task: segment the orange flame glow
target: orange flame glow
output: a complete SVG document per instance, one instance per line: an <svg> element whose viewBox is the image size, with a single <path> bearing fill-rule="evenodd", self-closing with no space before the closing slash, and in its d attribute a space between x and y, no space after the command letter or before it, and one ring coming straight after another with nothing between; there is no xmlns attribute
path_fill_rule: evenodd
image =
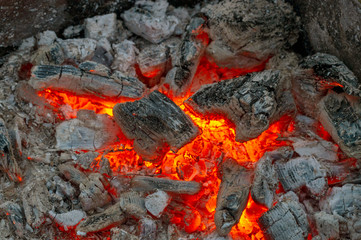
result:
<svg viewBox="0 0 361 240"><path fill-rule="evenodd" d="M222 157L230 157L237 160L241 164L249 167L259 159L265 152L287 144L287 142L277 140L281 133L288 130L290 119L284 118L274 124L257 138L244 143L235 142L235 130L233 125L227 120L223 118L196 116L183 105L184 98L173 98L173 100L194 122L203 132L195 140L185 146L176 153L169 151L160 165L143 162L133 149L131 141L125 138L116 146L110 146L108 150L101 152L96 159L94 169L99 168L99 164L103 158L107 158L114 173L129 176L138 174L142 172L156 176L189 181L193 180L203 184L202 190L198 194L191 196L185 195L177 200L189 207L183 208L169 206L167 212L171 217L172 222L181 226L188 232L203 231L210 232L215 229L213 218L216 206L216 198L220 182L217 173L217 166ZM39 93L39 96L45 97L52 105L59 107L70 106L65 112L65 118L75 118L77 109L86 109L93 110L97 113L103 113L112 116L112 108L117 102L98 101L48 89ZM246 239L262 239L263 235L256 220L268 209L258 205L250 199L239 223L233 228L231 235L236 239L242 237Z"/></svg>

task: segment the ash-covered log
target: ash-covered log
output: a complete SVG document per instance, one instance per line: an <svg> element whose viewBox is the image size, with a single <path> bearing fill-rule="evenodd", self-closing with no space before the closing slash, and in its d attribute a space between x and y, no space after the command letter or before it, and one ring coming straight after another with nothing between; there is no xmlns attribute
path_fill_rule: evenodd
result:
<svg viewBox="0 0 361 240"><path fill-rule="evenodd" d="M247 204L250 188L252 184L252 171L246 169L238 164L235 160L231 159L227 159L222 163L221 168L222 180L220 186L217 197L217 202L214 219L216 225L217 231L221 236L225 236L231 231L232 227L238 223L241 216Z"/></svg>
<svg viewBox="0 0 361 240"><path fill-rule="evenodd" d="M204 115L209 114L224 115L232 121L236 126L236 140L242 142L255 138L268 129L269 125L278 120L282 115L289 114L294 114L295 110L295 105L291 93L287 90L288 80L280 71L268 70L262 72L250 74L240 77L204 86L188 99L185 103L195 111Z"/></svg>
<svg viewBox="0 0 361 240"><path fill-rule="evenodd" d="M138 101L122 103L117 104L113 109L114 118L128 139L134 139L134 150L146 160L150 161L161 160L165 153L170 149L175 152L182 147L195 138L199 133L198 129L187 115L172 101L167 97L158 91L154 91L149 96L145 97Z"/></svg>
<svg viewBox="0 0 361 240"><path fill-rule="evenodd" d="M147 212L147 211L145 207L145 200L142 193L137 192L133 191L129 191L129 192L122 193L119 199L120 208L126 215L134 217L138 219L144 218Z"/></svg>
<svg viewBox="0 0 361 240"><path fill-rule="evenodd" d="M132 77L128 77L116 72L110 76L100 76L96 74L91 74L86 71L81 70L69 65L58 66L48 65L41 65L33 67L29 83L34 89L39 90L50 89L69 92L79 95L92 97L109 98L117 99L120 98L140 98L143 94L145 90L145 86L137 79Z"/></svg>
<svg viewBox="0 0 361 240"><path fill-rule="evenodd" d="M18 165L14 155L12 144L7 128L6 128L4 120L0 118L0 162L1 170L7 173L7 174L11 180L16 182L21 181L21 177L22 175L21 170Z"/></svg>
<svg viewBox="0 0 361 240"><path fill-rule="evenodd" d="M106 209L104 212L90 216L80 223L76 228L77 234L80 235L85 235L88 233L97 232L107 228L116 226L116 225L124 223L126 220L126 218L124 214L121 209L119 204L116 204Z"/></svg>
<svg viewBox="0 0 361 240"><path fill-rule="evenodd" d="M199 63L200 59L203 54L206 47L208 43L208 36L205 32L207 21L207 17L203 14L197 14L193 16L190 22L187 26L181 43L177 51L178 55L175 60L173 64L173 68L169 71L166 77L166 82L169 83L175 95L181 95L186 93L195 73Z"/></svg>
<svg viewBox="0 0 361 240"><path fill-rule="evenodd" d="M273 240L273 239L282 240L303 240L307 238L308 233L310 229L306 213L302 205L298 201L297 196L292 192L290 192L286 195L291 195L291 198L287 198L282 201L278 203L268 211L262 215L259 219L259 224L262 230L265 235L266 239Z"/></svg>
<svg viewBox="0 0 361 240"><path fill-rule="evenodd" d="M149 192L153 192L157 190L161 190L167 192L175 193L180 194L187 194L191 195L195 194L199 192L201 188L201 184L197 182L193 181L185 181L173 180L161 178L150 177L144 176L137 176L132 179L131 184L132 189L138 191Z"/></svg>
<svg viewBox="0 0 361 240"><path fill-rule="evenodd" d="M327 131L332 137L334 141L338 144L343 152L349 156L359 159L361 158L361 100L358 98L352 97L345 94L337 94L333 92L329 92L321 101L318 105L319 111L319 120Z"/></svg>
<svg viewBox="0 0 361 240"><path fill-rule="evenodd" d="M208 16L209 34L212 41L207 48L207 55L214 59L217 65L224 67L251 68L258 65L267 60L270 56L274 55L282 49L286 49L296 43L298 37L299 27L299 20L290 5L284 1L278 1L256 0L251 1L241 0L227 0L208 5L201 10Z"/></svg>
<svg viewBox="0 0 361 240"><path fill-rule="evenodd" d="M278 149L271 152L266 152L261 159L258 160L255 170L255 174L251 190L251 195L253 200L258 203L266 206L271 209L274 200L275 192L278 186L278 176L274 162L289 159L293 154L293 150L288 147L282 147Z"/></svg>

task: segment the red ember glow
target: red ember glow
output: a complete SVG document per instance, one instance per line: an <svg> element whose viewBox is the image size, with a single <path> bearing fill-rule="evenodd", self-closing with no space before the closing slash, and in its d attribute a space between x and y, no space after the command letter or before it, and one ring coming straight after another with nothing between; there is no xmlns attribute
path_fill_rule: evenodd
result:
<svg viewBox="0 0 361 240"><path fill-rule="evenodd" d="M172 222L189 233L196 232L202 232L209 233L215 230L214 217L217 195L220 182L218 175L218 167L221 160L229 157L235 159L240 164L246 167L252 167L265 152L290 143L277 140L281 133L293 130L293 120L285 117L273 124L257 138L243 143L235 142L235 128L228 120L220 116L206 116L196 115L184 106L183 102L192 94L190 92L187 97L179 98L169 96L194 122L200 128L202 133L193 141L182 148L176 153L169 151L165 156L162 163L156 163L143 162L133 149L132 142L123 136L117 146L111 146L106 150L100 152L93 169L97 171L103 158L108 158L114 175L132 176L140 173L144 173L158 177L165 177L178 180L195 181L202 183L202 190L197 195L189 195L173 196L173 200L164 213L168 215ZM61 119L76 118L76 110L83 109L93 110L99 114L107 114L113 117L112 108L117 102L81 97L68 93L55 91L48 89L38 93L38 95L47 99L49 103L63 112ZM247 206L239 222L231 231L231 236L235 239L265 239L256 220L268 209L257 204L250 197ZM248 70L241 70L223 69L216 67L205 59L203 59L195 77L199 85L232 77L263 69L264 65ZM210 80L208 76L202 77L204 73L211 74L217 77Z"/></svg>

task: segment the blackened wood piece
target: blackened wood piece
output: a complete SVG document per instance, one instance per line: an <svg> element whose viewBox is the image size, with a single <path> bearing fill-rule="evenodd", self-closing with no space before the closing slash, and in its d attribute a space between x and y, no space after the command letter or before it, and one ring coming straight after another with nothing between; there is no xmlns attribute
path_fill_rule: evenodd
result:
<svg viewBox="0 0 361 240"><path fill-rule="evenodd" d="M145 88L143 84L138 79L134 78L125 77L118 73L113 74L110 78L108 77L88 73L68 65L59 66L45 65L40 65L32 68L32 74L29 83L34 89L39 90L50 89L71 92L77 95L90 96L95 96L103 98L119 98L123 97L134 98L138 98L143 95Z"/></svg>
<svg viewBox="0 0 361 240"><path fill-rule="evenodd" d="M231 159L226 159L222 164L221 169L222 179L218 193L217 197L217 201L216 212L214 218L216 226L217 232L222 236L226 236L231 231L232 227L238 223L241 216L247 204L249 192L252 183L251 182L252 172L239 165L235 160Z"/></svg>
<svg viewBox="0 0 361 240"><path fill-rule="evenodd" d="M307 216L300 203L294 200L286 200L278 203L268 211L260 217L259 222L261 228L267 240L291 240L303 240L307 237L309 230L309 225L307 220Z"/></svg>
<svg viewBox="0 0 361 240"><path fill-rule="evenodd" d="M327 96L324 97L318 105L319 111L319 120L326 130L332 137L334 141L338 144L343 152L349 156L359 159L361 158L361 99L352 98L344 94L337 94L333 92L329 92Z"/></svg>
<svg viewBox="0 0 361 240"><path fill-rule="evenodd" d="M295 110L294 102L292 97L286 86L287 79L282 75L280 71L268 70L261 72L251 74L233 79L223 81L205 86L198 91L186 101L187 105L197 112L203 114L219 114L224 115L232 121L236 126L236 140L242 142L255 138L268 129L269 125L276 121L284 114L293 114Z"/></svg>
<svg viewBox="0 0 361 240"><path fill-rule="evenodd" d="M134 150L146 160L160 160L169 149L176 151L194 139L199 133L198 129L187 115L173 102L169 98L157 91L153 91L149 96L137 101L117 104L113 109L114 117L116 121L128 139L134 139Z"/></svg>
<svg viewBox="0 0 361 240"><path fill-rule="evenodd" d="M174 68L167 74L167 82L169 82L176 95L180 95L183 93L185 93L193 78L199 63L200 58L203 54L205 49L208 42L200 36L205 33L204 32L207 22L207 17L203 14L200 13L193 16L186 28L185 33L183 37L180 45L177 52L178 56L175 63L173 63Z"/></svg>
<svg viewBox="0 0 361 240"><path fill-rule="evenodd" d="M20 169L14 156L13 148L12 145L7 128L6 128L4 120L3 121L0 117L0 162L1 170L7 173L7 174L11 180L16 182L21 181L21 176L22 174Z"/></svg>
<svg viewBox="0 0 361 240"><path fill-rule="evenodd" d="M124 223L126 220L126 218L124 214L120 208L119 204L116 204L106 209L104 212L90 216L83 221L78 225L76 229L77 233L82 235L93 232L97 232L107 228L113 227L120 224Z"/></svg>
<svg viewBox="0 0 361 240"><path fill-rule="evenodd" d="M257 163L255 170L255 174L251 190L251 194L252 198L256 203L264 205L271 209L274 199L275 192L278 186L278 175L274 166L274 162L282 160L289 159L293 154L292 148L288 147L282 147L278 149L271 152L266 152L263 156Z"/></svg>
<svg viewBox="0 0 361 240"><path fill-rule="evenodd" d="M193 181L182 181L174 180L159 178L143 176L137 176L132 179L131 184L132 189L137 191L152 192L158 190L156 189L161 190L166 192L170 192L180 194L187 194L191 195L195 194L199 192L201 188L201 184L197 182Z"/></svg>
<svg viewBox="0 0 361 240"><path fill-rule="evenodd" d="M329 83L336 82L342 85L342 88L347 94L352 95L361 96L361 83L350 69L341 61L335 56L329 54L323 53L318 53L307 57L301 62L300 66L305 69L312 69L313 71L314 77L322 77L317 81L324 80ZM319 89L321 87L319 82Z"/></svg>

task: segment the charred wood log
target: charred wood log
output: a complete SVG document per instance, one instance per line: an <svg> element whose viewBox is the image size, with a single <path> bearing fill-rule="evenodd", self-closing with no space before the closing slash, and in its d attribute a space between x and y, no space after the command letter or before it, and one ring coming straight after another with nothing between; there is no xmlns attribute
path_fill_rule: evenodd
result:
<svg viewBox="0 0 361 240"><path fill-rule="evenodd" d="M241 216L247 204L250 189L251 185L252 172L241 166L233 159L226 159L222 164L221 169L222 179L218 193L217 198L217 202L214 219L216 225L217 231L221 236L225 236L231 231L232 227L238 223Z"/></svg>
<svg viewBox="0 0 361 240"><path fill-rule="evenodd" d="M341 87L347 94L352 95L361 96L361 83L350 69L341 61L335 56L329 54L323 53L318 53L307 57L301 62L300 66L305 69L312 69L312 73L317 82L317 88L321 90L325 88Z"/></svg>
<svg viewBox="0 0 361 240"><path fill-rule="evenodd" d="M1 170L7 173L7 174L11 180L16 182L21 181L21 178L22 174L20 169L15 158L11 141L7 128L6 128L4 120L3 121L0 117L0 162Z"/></svg>
<svg viewBox="0 0 361 240"><path fill-rule="evenodd" d="M137 101L117 104L113 109L114 117L124 134L130 139L134 139L134 148L143 159L151 161L162 159L165 153L170 149L175 152L196 137L199 133L198 129L191 120L177 105L164 95L157 91L153 91L149 96Z"/></svg>
<svg viewBox="0 0 361 240"><path fill-rule="evenodd" d="M278 203L268 211L261 216L259 220L260 227L265 235L266 239L289 240L289 239L296 240L303 240L307 237L309 230L309 225L306 213L299 202L291 199L287 199Z"/></svg>
<svg viewBox="0 0 361 240"><path fill-rule="evenodd" d="M276 121L284 114L293 114L295 110L293 99L289 91L287 91L287 81L283 75L278 71L269 70L258 73L251 74L233 79L223 81L213 84L207 85L199 90L186 101L187 105L197 112L203 114L219 114L224 115L230 119L236 126L236 140L241 142L250 140L257 137L264 131L268 129L269 125Z"/></svg>
<svg viewBox="0 0 361 240"><path fill-rule="evenodd" d="M253 200L258 203L266 206L271 209L274 200L275 192L278 186L278 175L274 163L275 161L288 159L292 157L293 153L292 148L284 147L270 152L266 152L263 156L257 163L255 170L255 174L251 190L251 195Z"/></svg>
<svg viewBox="0 0 361 240"><path fill-rule="evenodd" d="M116 204L106 209L104 212L90 216L83 221L77 226L76 230L78 235L85 235L88 233L97 232L107 228L110 228L123 223L127 220L124 214L120 208L119 204Z"/></svg>
<svg viewBox="0 0 361 240"><path fill-rule="evenodd" d="M84 71L68 65L58 66L45 65L41 65L33 67L31 77L29 83L34 89L38 90L51 89L61 91L65 91L80 95L94 97L119 99L120 98L139 98L143 95L145 88L143 84L138 79L130 77L126 77L119 73L115 73L110 77L111 78L88 73Z"/></svg>
<svg viewBox="0 0 361 240"><path fill-rule="evenodd" d="M359 159L361 158L361 100L359 99L352 98L344 94L337 94L333 92L329 92L327 96L323 98L318 105L319 109L319 120L322 124L326 130L332 137L334 141L338 144L343 152L349 156Z"/></svg>
<svg viewBox="0 0 361 240"><path fill-rule="evenodd" d="M201 188L201 184L197 182L193 181L182 181L159 178L142 176L137 176L132 179L131 183L132 189L139 191L150 192L156 191L157 189L162 191L175 193L180 194L187 194L191 195L195 194L199 192Z"/></svg>
<svg viewBox="0 0 361 240"><path fill-rule="evenodd" d="M207 18L202 14L198 14L193 16L190 22L187 26L182 41L178 49L178 57L173 65L173 69L170 70L167 75L166 80L169 83L173 90L175 95L180 95L186 93L195 73L199 63L200 59L203 54L206 47L208 43L208 36L206 36L205 30L207 22Z"/></svg>
<svg viewBox="0 0 361 240"><path fill-rule="evenodd" d="M266 60L269 56L274 55L281 49L284 49L296 43L298 37L299 25L299 20L289 4L284 1L271 1L263 0L247 1L239 0L241 1L227 0L208 5L201 10L208 16L209 34L212 41L207 49L207 55L214 59L217 65L224 67L251 68L258 65Z"/></svg>
<svg viewBox="0 0 361 240"><path fill-rule="evenodd" d="M281 183L283 187L286 191L292 190L294 191L299 189L304 186L309 190L312 196L319 197L323 195L326 191L328 187L326 177L326 171L321 166L319 162L313 157L297 157L299 158L292 159L285 163L276 163L276 170L278 174Z"/></svg>

